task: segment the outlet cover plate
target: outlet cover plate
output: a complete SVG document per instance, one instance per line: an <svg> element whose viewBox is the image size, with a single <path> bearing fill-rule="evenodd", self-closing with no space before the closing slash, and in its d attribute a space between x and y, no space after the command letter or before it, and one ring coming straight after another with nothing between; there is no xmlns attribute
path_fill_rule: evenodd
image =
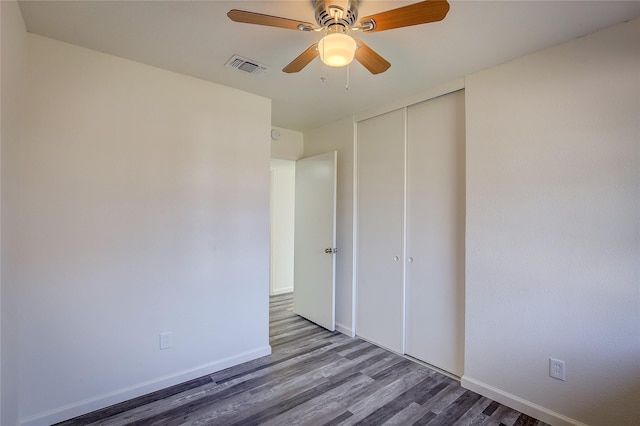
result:
<svg viewBox="0 0 640 426"><path fill-rule="evenodd" d="M162 350L167 349L171 347L171 332L162 332L164 333L160 333L159 338L160 349Z"/></svg>
<svg viewBox="0 0 640 426"><path fill-rule="evenodd" d="M558 380L565 381L565 361L553 358L549 358L549 376Z"/></svg>

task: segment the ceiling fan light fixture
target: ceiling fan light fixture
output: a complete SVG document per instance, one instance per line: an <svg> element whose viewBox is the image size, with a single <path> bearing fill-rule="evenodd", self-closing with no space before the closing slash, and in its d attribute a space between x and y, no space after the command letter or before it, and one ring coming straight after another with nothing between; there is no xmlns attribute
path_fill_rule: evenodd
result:
<svg viewBox="0 0 640 426"><path fill-rule="evenodd" d="M329 66L336 67L346 66L353 61L357 45L354 39L348 35L343 33L331 33L322 38L318 44L318 51L322 62Z"/></svg>
<svg viewBox="0 0 640 426"><path fill-rule="evenodd" d="M318 43L314 43L291 62L282 69L286 73L295 73L300 71L319 55L323 63L332 67L343 67L349 64L355 59L372 74L378 74L386 71L392 65L361 40L355 40L346 34L350 31L377 32L441 21L448 13L450 6L447 0L425 0L377 13L358 20L358 4L361 0L312 0L315 10L315 24L281 17L234 9L230 10L227 14L231 21L301 31L325 31L326 35Z"/></svg>

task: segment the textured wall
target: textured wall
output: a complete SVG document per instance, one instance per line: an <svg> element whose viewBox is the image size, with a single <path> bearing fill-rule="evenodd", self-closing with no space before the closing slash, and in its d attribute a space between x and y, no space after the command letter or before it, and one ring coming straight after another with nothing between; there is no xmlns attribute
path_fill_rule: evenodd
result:
<svg viewBox="0 0 640 426"><path fill-rule="evenodd" d="M27 39L25 122L21 178L20 294L21 418L27 424L46 424L268 353L269 183L270 100L253 95L30 34ZM159 351L159 332L172 332L173 348Z"/></svg>
<svg viewBox="0 0 640 426"><path fill-rule="evenodd" d="M594 425L631 425L640 417L640 240L640 85L640 20L635 20L513 61L466 78L467 137L466 344L464 385L497 392L492 396L513 402L517 398L544 408L555 423L572 419ZM549 378L549 356L566 361L566 382Z"/></svg>
<svg viewBox="0 0 640 426"><path fill-rule="evenodd" d="M1 52L1 83L0 90L2 103L0 108L1 144L1 182L2 186L1 217L1 273L0 296L1 329L0 334L1 349L0 386L1 400L0 410L1 414L0 421L2 425L17 425L18 409L18 365L19 361L18 342L18 298L17 241L19 213L18 209L19 189L17 185L19 169L19 149L22 136L22 120L24 77L23 69L26 28L17 1L1 1L0 6L1 22L0 26Z"/></svg>

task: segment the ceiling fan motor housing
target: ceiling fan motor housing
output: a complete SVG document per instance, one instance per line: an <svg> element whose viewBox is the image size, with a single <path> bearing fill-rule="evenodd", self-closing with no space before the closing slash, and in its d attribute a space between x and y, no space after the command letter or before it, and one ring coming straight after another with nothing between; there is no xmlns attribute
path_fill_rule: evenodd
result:
<svg viewBox="0 0 640 426"><path fill-rule="evenodd" d="M342 32L347 32L348 29L356 24L358 15L357 6L358 0L315 0L315 18L319 27L324 28L339 26L343 28Z"/></svg>

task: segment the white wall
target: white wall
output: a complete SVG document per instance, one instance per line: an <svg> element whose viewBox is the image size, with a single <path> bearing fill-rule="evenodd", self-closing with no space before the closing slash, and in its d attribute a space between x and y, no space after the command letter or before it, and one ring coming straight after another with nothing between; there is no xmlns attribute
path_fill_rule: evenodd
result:
<svg viewBox="0 0 640 426"><path fill-rule="evenodd" d="M0 424L9 426L18 424L18 364L19 360L18 345L18 288L16 264L16 243L18 214L17 209L17 202L19 191L16 183L18 175L18 151L21 138L24 48L26 35L26 28L17 1L0 1L0 38L1 42L0 69L0 89L1 99L0 114L1 190L1 221L0 232L1 236L0 317L1 324L0 333L0 395Z"/></svg>
<svg viewBox="0 0 640 426"><path fill-rule="evenodd" d="M276 139L271 139L271 157L274 158L290 160L297 160L302 158L303 150L303 133L288 129L273 126L272 128L279 132L280 136Z"/></svg>
<svg viewBox="0 0 640 426"><path fill-rule="evenodd" d="M640 190L640 20L632 21L467 77L466 81L467 135L466 347L464 385L506 402L556 424L579 421L592 425L635 425L640 417ZM549 356L566 361L566 381L562 382L548 377Z"/></svg>
<svg viewBox="0 0 640 426"><path fill-rule="evenodd" d="M20 189L20 355L20 418L25 425L47 424L269 353L268 335L270 100L225 87L29 34L27 40L25 118ZM172 331L173 348L160 351L158 333Z"/></svg>
<svg viewBox="0 0 640 426"><path fill-rule="evenodd" d="M336 330L352 336L354 332L353 305L353 208L354 124L352 117L338 122L304 133L304 157L310 156L332 151L337 151L337 221L336 225L337 235L336 280Z"/></svg>
<svg viewBox="0 0 640 426"><path fill-rule="evenodd" d="M295 219L295 182L296 162L291 160L271 159L271 243L270 294L275 295L292 292L294 288L294 241Z"/></svg>

